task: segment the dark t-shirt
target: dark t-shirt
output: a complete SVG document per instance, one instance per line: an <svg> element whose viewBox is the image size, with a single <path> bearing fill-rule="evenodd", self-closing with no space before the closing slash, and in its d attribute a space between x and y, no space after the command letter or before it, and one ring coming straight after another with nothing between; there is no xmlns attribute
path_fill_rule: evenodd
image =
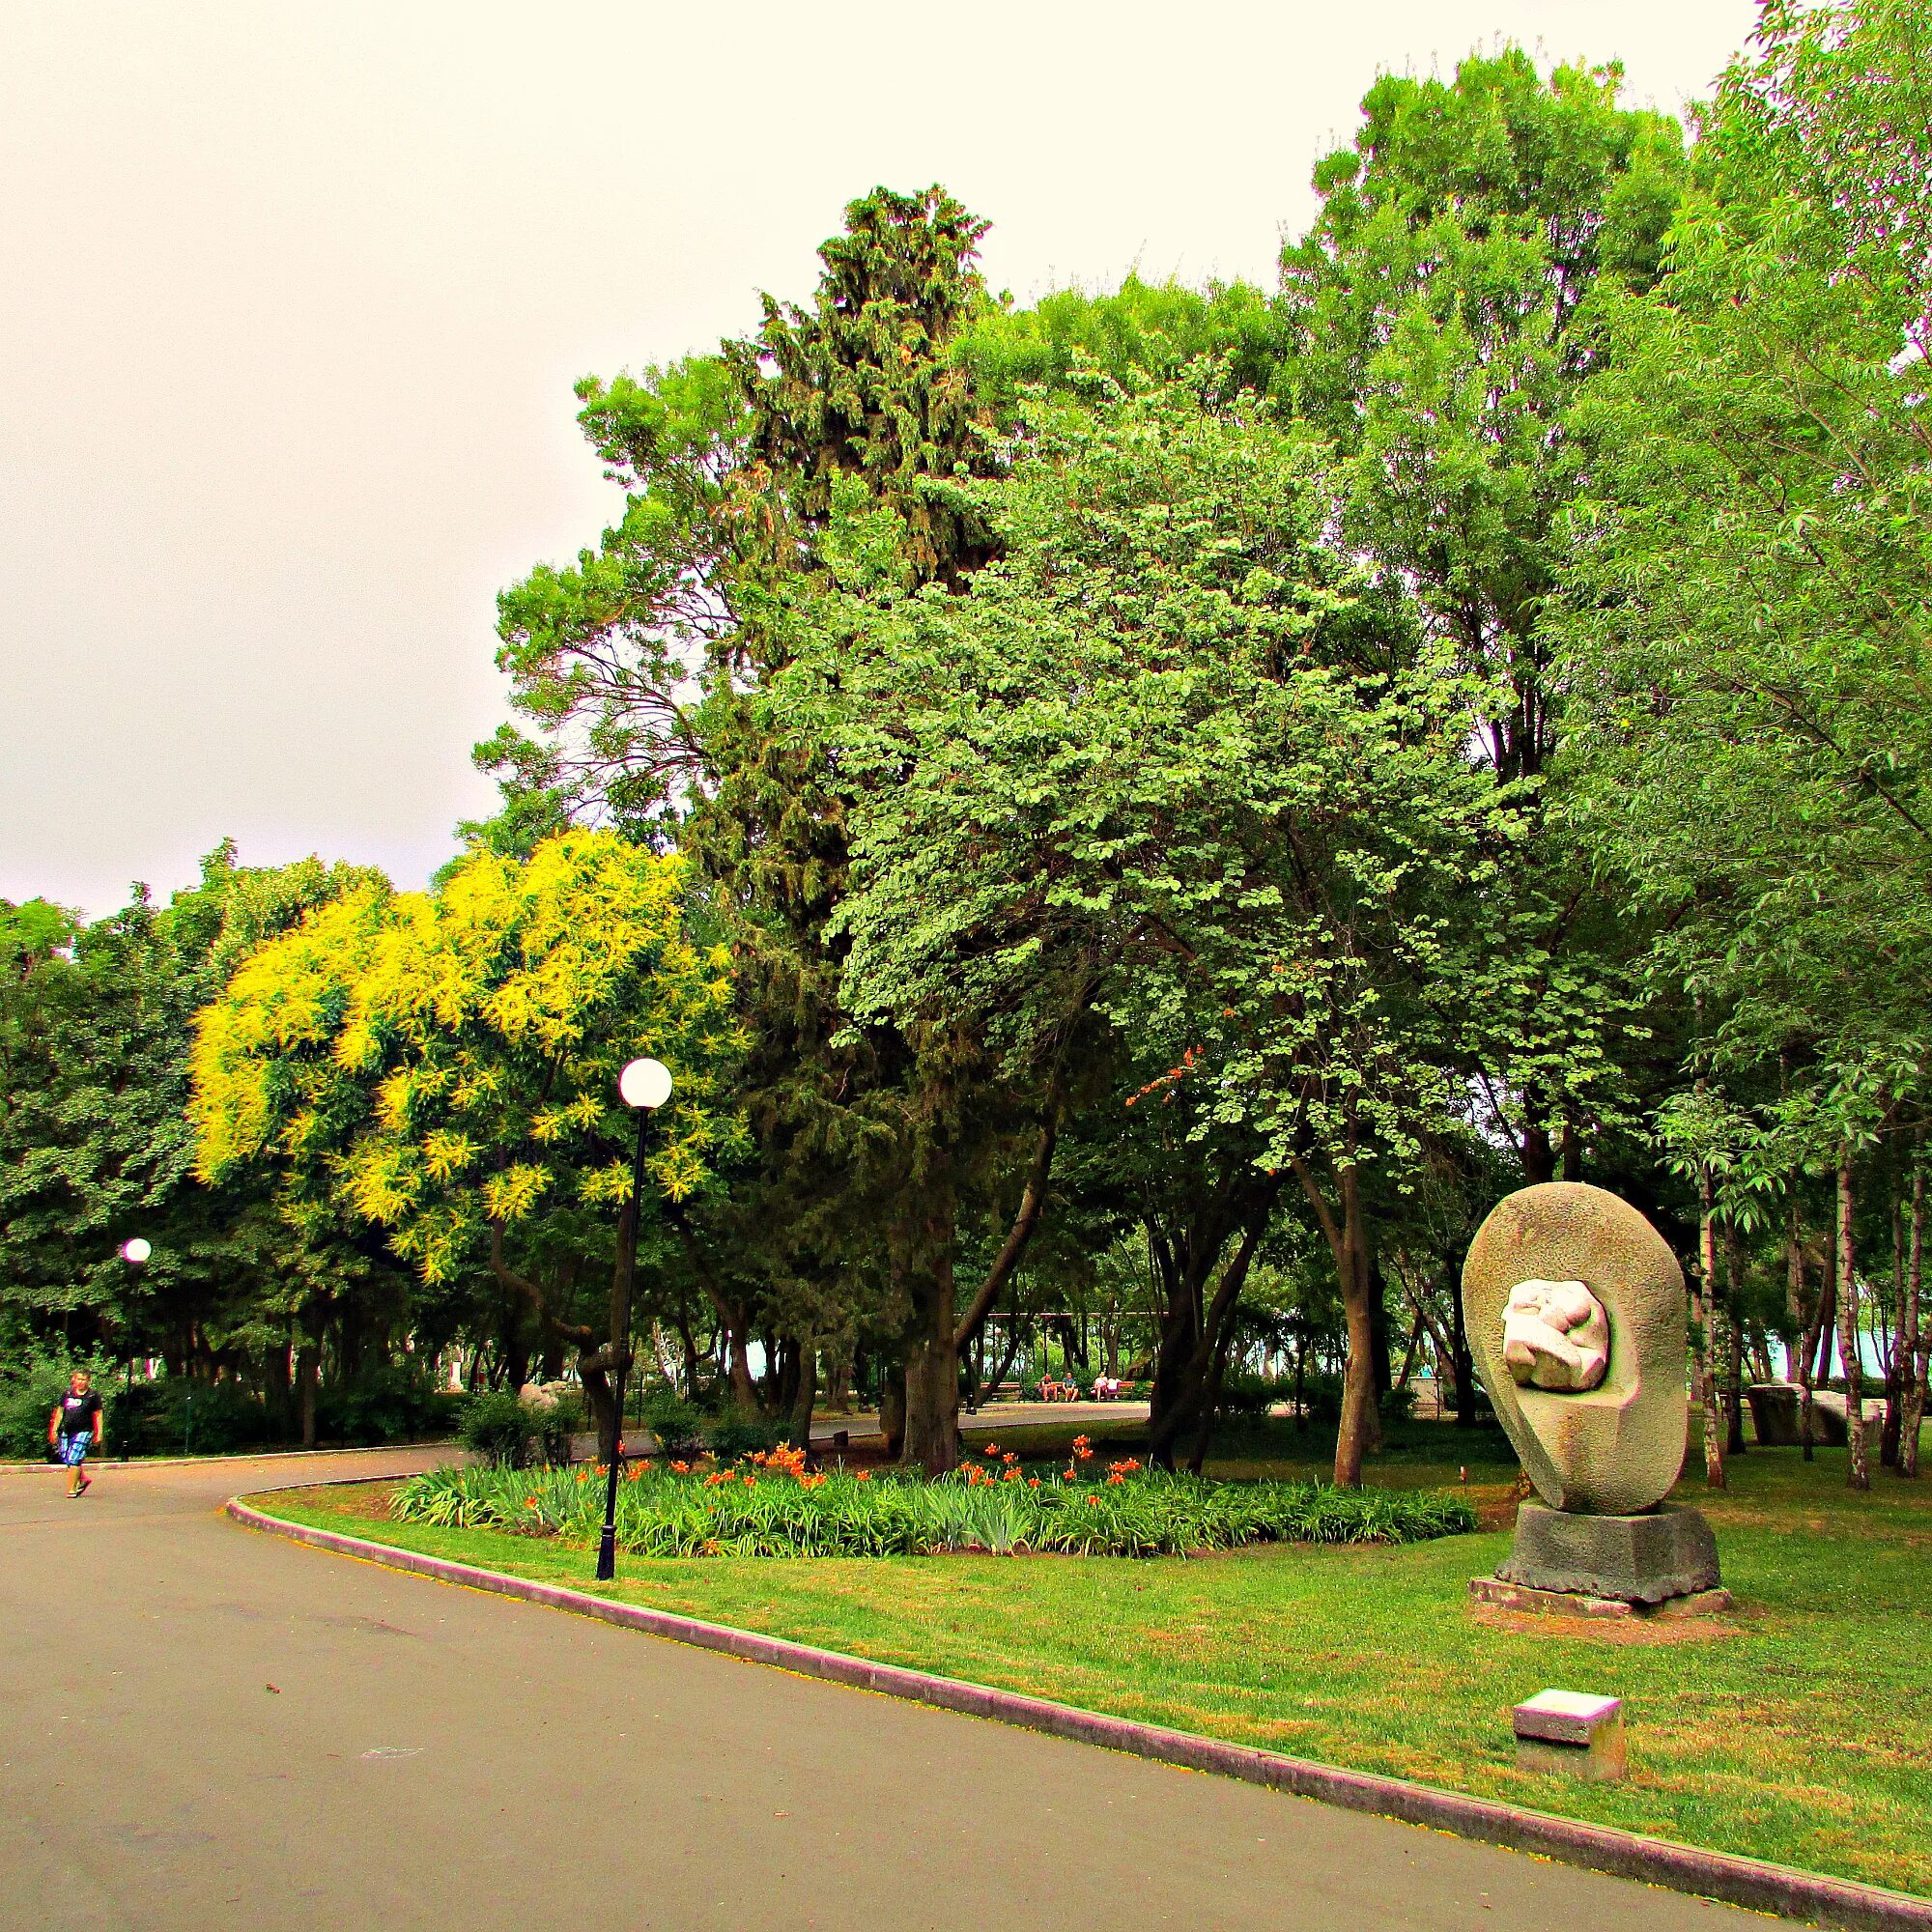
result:
<svg viewBox="0 0 1932 1932"><path fill-rule="evenodd" d="M90 1390L82 1394L67 1393L61 1400L60 1434L72 1436L84 1431L98 1434L101 1401L96 1392Z"/></svg>

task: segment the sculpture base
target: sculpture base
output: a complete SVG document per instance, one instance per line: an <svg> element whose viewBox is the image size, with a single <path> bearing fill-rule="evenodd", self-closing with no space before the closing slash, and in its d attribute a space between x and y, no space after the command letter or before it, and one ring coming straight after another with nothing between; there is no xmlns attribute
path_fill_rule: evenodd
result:
<svg viewBox="0 0 1932 1932"><path fill-rule="evenodd" d="M1647 1604L1564 1592L1553 1592L1507 1582L1492 1576L1470 1578L1469 1593L1472 1602L1482 1606L1518 1612L1617 1622L1718 1615L1732 1608L1733 1600L1728 1589L1715 1588Z"/></svg>
<svg viewBox="0 0 1932 1932"><path fill-rule="evenodd" d="M1719 1589L1720 1581L1716 1541L1708 1523L1695 1510L1667 1506L1640 1516L1593 1516L1562 1512L1526 1501L1520 1508L1511 1554L1495 1575L1497 1581L1537 1591L1649 1606Z"/></svg>

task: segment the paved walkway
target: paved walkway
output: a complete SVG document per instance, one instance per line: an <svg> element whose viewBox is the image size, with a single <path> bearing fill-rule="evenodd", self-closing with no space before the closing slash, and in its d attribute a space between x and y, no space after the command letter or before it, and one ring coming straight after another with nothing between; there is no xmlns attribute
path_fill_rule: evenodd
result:
<svg viewBox="0 0 1932 1932"><path fill-rule="evenodd" d="M293 1479L280 1462L204 1468L102 1468L92 1495L67 1502L59 1470L0 1483L0 1927L7 1932L486 1932L576 1926L690 1932L774 1926L877 1932L1139 1932L1154 1926L1355 1931L1722 1932L1745 1918L1725 1909L1221 1780L750 1665L563 1614L403 1576L237 1528L217 1514L228 1493ZM325 1464L329 1478L419 1465L430 1456L376 1452Z"/></svg>
<svg viewBox="0 0 1932 1932"><path fill-rule="evenodd" d="M1148 1401L1062 1403L1004 1402L984 1406L975 1413L960 1409L961 1432L976 1443L988 1435L996 1439L1001 1430L1044 1425L1086 1425L1097 1422L1147 1422L1151 1408ZM828 1439L838 1429L848 1430L854 1437L877 1434L877 1414L867 1412L845 1417L814 1418L813 1440Z"/></svg>

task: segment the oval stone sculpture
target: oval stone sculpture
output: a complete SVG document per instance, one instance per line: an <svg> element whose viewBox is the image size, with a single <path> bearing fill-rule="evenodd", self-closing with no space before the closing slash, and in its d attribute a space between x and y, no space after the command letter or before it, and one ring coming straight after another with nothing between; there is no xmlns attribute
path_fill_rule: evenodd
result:
<svg viewBox="0 0 1932 1932"><path fill-rule="evenodd" d="M1552 1182L1520 1189L1498 1204L1479 1229L1466 1257L1462 1288L1467 1341L1477 1373L1537 1492L1552 1509L1579 1514L1633 1515L1650 1510L1669 1492L1680 1471L1687 1442L1686 1343L1687 1299L1682 1271L1670 1248L1636 1209L1605 1190L1579 1182ZM1586 1389L1519 1385L1504 1353L1506 1316L1514 1290L1525 1283L1547 1289L1581 1284L1601 1309L1608 1333L1607 1360L1600 1380Z"/></svg>

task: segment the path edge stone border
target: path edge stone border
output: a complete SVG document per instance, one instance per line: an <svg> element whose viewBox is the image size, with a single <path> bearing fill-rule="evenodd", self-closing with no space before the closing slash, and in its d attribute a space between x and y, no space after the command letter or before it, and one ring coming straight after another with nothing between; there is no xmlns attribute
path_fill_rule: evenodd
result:
<svg viewBox="0 0 1932 1932"><path fill-rule="evenodd" d="M1889 1889L1517 1807L1388 1776L1360 1773L868 1660L481 1568L274 1517L236 1496L225 1505L228 1516L242 1525L384 1567L562 1610L802 1675L1096 1746L1190 1770L1228 1776L1301 1797L1787 1918L1856 1932L1932 1932L1932 1902Z"/></svg>

